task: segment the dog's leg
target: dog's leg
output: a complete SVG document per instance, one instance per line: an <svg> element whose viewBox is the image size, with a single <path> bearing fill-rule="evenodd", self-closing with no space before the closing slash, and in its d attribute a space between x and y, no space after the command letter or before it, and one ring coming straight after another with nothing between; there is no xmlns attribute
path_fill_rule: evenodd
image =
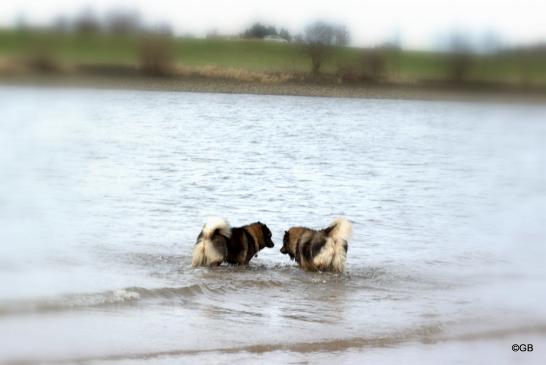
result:
<svg viewBox="0 0 546 365"><path fill-rule="evenodd" d="M331 261L332 270L336 272L345 272L345 267L347 250L348 246L347 241L343 240L337 240L335 244L334 256L332 262Z"/></svg>
<svg viewBox="0 0 546 365"><path fill-rule="evenodd" d="M192 266L194 267L206 265L205 246L205 244L201 241L194 246L192 256Z"/></svg>

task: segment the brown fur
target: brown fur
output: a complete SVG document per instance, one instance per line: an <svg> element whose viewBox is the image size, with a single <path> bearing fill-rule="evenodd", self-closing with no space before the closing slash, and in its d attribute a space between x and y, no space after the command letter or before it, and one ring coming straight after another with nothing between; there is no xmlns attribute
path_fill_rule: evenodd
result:
<svg viewBox="0 0 546 365"><path fill-rule="evenodd" d="M248 265L251 259L262 249L266 247L272 248L274 245L271 239L271 233L267 226L259 221L251 224L240 227L231 228L231 234L230 238L222 236L218 231L212 238L212 241L222 243L224 246L216 250L223 253L223 259L217 265L224 261L230 264L237 265Z"/></svg>
<svg viewBox="0 0 546 365"><path fill-rule="evenodd" d="M258 249L264 248L265 246L264 235L262 231L262 224L258 222L259 223L255 223L242 227L252 236L254 240L254 242L258 243Z"/></svg>
<svg viewBox="0 0 546 365"><path fill-rule="evenodd" d="M350 234L351 228L351 223L343 219L338 219L327 228L320 230L315 230L304 227L292 227L287 231L285 231L281 253L289 255L291 259L295 260L302 269L310 271L335 271L340 272L344 271L347 248L348 248L347 240Z"/></svg>
<svg viewBox="0 0 546 365"><path fill-rule="evenodd" d="M266 247L273 247L273 243L271 240L271 233L267 226L260 222L256 222L242 227L232 229L232 236L228 245L228 254L225 260L229 263L239 265L247 265L254 256L262 249Z"/></svg>

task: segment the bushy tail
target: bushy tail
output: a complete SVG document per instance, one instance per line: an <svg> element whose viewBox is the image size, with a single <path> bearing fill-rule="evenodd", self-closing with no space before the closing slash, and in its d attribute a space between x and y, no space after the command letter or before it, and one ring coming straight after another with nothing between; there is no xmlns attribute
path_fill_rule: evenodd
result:
<svg viewBox="0 0 546 365"><path fill-rule="evenodd" d="M231 236L231 229L229 223L225 219L218 217L209 217L202 230L202 239L208 239L212 238L216 231L217 232L228 238L232 237Z"/></svg>
<svg viewBox="0 0 546 365"><path fill-rule="evenodd" d="M337 242L342 240L347 241L350 239L352 232L352 226L351 222L344 218L339 217L328 227L327 231L327 235L332 238Z"/></svg>
<svg viewBox="0 0 546 365"><path fill-rule="evenodd" d="M327 234L334 242L334 254L332 258L331 267L333 271L340 272L345 272L345 267L348 245L348 241L351 236L352 232L352 224L347 219L341 218L337 218L330 226L327 230Z"/></svg>
<svg viewBox="0 0 546 365"><path fill-rule="evenodd" d="M198 241L193 248L192 257L192 267L203 266L222 259L214 249L213 250L211 239L217 232L228 238L231 237L231 229L229 223L225 219L217 217L209 217L203 227Z"/></svg>

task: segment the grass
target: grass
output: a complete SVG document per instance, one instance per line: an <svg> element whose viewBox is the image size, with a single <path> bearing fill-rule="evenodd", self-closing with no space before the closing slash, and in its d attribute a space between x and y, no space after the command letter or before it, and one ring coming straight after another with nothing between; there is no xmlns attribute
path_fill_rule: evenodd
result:
<svg viewBox="0 0 546 365"><path fill-rule="evenodd" d="M137 65L141 40L135 36L111 35L100 34L78 35L71 33L38 32L9 30L0 30L0 58L26 57L34 52L46 52L55 57L57 61L79 64ZM311 63L309 57L301 46L293 43L276 43L253 40L198 39L190 38L174 38L173 43L174 59L177 64L191 66L212 66L241 69L252 71L309 72ZM546 85L546 55L520 56L507 54L491 56L475 56L469 74L473 80L542 84ZM390 79L407 81L416 80L443 80L448 75L449 65L447 55L430 52L408 51L384 53L387 73ZM333 74L342 66L351 66L358 70L362 53L362 49L344 47L335 49L333 54L323 64L321 71L327 74Z"/></svg>

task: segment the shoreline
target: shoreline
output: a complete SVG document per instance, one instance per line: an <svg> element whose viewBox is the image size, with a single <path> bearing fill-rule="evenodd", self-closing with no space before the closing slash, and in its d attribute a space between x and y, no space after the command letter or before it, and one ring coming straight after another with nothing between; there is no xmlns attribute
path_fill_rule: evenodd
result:
<svg viewBox="0 0 546 365"><path fill-rule="evenodd" d="M318 82L309 81L269 83L209 77L161 77L114 75L110 76L81 74L61 74L57 73L45 74L0 74L0 85L9 86L64 87L153 91L240 94L291 96L372 99L426 100L435 101L472 101L517 102L546 103L546 90L503 87L499 88L489 87L485 88L468 86L454 87L440 84L434 85L406 84L372 84L368 85Z"/></svg>

